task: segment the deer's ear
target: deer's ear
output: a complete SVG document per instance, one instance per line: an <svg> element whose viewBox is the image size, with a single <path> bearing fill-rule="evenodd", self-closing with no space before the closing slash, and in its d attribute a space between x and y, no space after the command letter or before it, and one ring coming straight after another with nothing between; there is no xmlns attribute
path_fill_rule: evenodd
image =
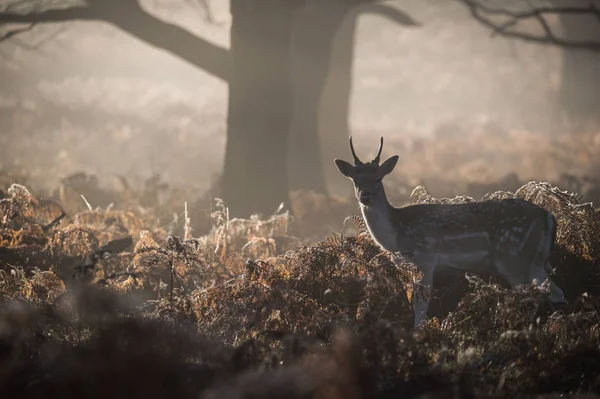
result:
<svg viewBox="0 0 600 399"><path fill-rule="evenodd" d="M334 159L335 163L339 171L345 176L350 178L354 178L355 176L355 170L354 166L347 162L343 160L339 159Z"/></svg>
<svg viewBox="0 0 600 399"><path fill-rule="evenodd" d="M387 175L392 172L396 165L399 158L399 156L398 155L394 155L386 160L379 166L378 173L379 177L383 177Z"/></svg>

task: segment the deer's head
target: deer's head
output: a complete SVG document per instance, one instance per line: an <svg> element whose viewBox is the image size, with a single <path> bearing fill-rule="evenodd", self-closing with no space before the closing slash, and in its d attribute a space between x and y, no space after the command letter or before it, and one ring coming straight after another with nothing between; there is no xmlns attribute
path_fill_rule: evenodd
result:
<svg viewBox="0 0 600 399"><path fill-rule="evenodd" d="M371 162L365 163L361 162L355 152L352 141L352 137L349 138L351 152L353 156L355 165L340 159L335 159L336 166L343 175L351 179L354 185L356 197L363 206L372 206L382 200L386 200L382 180L385 176L392 172L398 160L399 156L395 155L389 158L379 165L383 142L383 137L381 137L380 147L376 156Z"/></svg>

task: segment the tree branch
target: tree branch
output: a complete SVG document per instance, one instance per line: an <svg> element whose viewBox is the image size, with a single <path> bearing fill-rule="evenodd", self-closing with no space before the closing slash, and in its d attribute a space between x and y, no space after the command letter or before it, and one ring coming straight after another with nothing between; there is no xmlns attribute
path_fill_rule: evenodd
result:
<svg viewBox="0 0 600 399"><path fill-rule="evenodd" d="M35 22L28 25L28 26L11 30L0 36L0 43L7 40L12 38L17 35L24 32L29 31L35 26Z"/></svg>
<svg viewBox="0 0 600 399"><path fill-rule="evenodd" d="M70 8L60 9L55 9L38 12L34 12L25 14L0 12L0 22L5 23L55 23L82 20L98 20L100 19L98 15L94 15L88 7L76 6Z"/></svg>
<svg viewBox="0 0 600 399"><path fill-rule="evenodd" d="M96 21L102 21L113 25L150 45L160 48L204 70L210 74L225 81L229 80L230 60L229 51L189 32L185 29L159 19L142 9L136 1L128 0L99 2L91 1L89 6L75 6L68 8L26 13L27 14L0 12L0 23L22 23L35 24L58 23L81 20Z"/></svg>
<svg viewBox="0 0 600 399"><path fill-rule="evenodd" d="M216 45L191 33L187 30L178 26L159 19L141 10L138 14L125 16L108 21L122 30L155 47L160 48L204 70L210 74L224 81L229 81L231 64L229 50Z"/></svg>
<svg viewBox="0 0 600 399"><path fill-rule="evenodd" d="M390 6L386 4L381 4L375 3L364 7L364 10L360 10L366 14L370 14L379 15L385 18L387 18L400 25L409 26L417 26L419 27L423 25L414 19L410 15L403 11L397 8Z"/></svg>
<svg viewBox="0 0 600 399"><path fill-rule="evenodd" d="M550 15L587 15L596 16L600 22L600 10L593 4L586 8L580 7L533 7L526 11L522 11L518 12L505 9L498 9L489 7L476 0L458 0L466 5L469 9L473 17L480 23L492 30L491 36L493 37L499 34L506 37L516 38L524 41L573 49L581 49L596 52L600 52L600 41L586 40L570 40L558 37L553 33L551 27L543 16ZM510 29L514 27L520 22L532 18L537 19L544 32L544 35L536 35ZM508 21L501 23L493 20L492 15L509 18Z"/></svg>

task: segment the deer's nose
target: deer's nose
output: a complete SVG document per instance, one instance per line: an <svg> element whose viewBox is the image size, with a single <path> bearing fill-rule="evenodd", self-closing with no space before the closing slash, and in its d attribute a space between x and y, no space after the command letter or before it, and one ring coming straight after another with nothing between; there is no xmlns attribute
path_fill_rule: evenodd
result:
<svg viewBox="0 0 600 399"><path fill-rule="evenodd" d="M359 201L364 205L370 205L372 202L372 197L370 193L368 192L361 192L360 194Z"/></svg>

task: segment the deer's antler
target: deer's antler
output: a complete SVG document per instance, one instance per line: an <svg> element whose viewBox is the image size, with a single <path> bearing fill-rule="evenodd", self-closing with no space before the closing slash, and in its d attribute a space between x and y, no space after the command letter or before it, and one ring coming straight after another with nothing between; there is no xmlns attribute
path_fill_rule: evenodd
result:
<svg viewBox="0 0 600 399"><path fill-rule="evenodd" d="M354 158L355 165L363 164L357 156L354 149L352 140L352 136L349 137L350 147L351 151Z"/></svg>

